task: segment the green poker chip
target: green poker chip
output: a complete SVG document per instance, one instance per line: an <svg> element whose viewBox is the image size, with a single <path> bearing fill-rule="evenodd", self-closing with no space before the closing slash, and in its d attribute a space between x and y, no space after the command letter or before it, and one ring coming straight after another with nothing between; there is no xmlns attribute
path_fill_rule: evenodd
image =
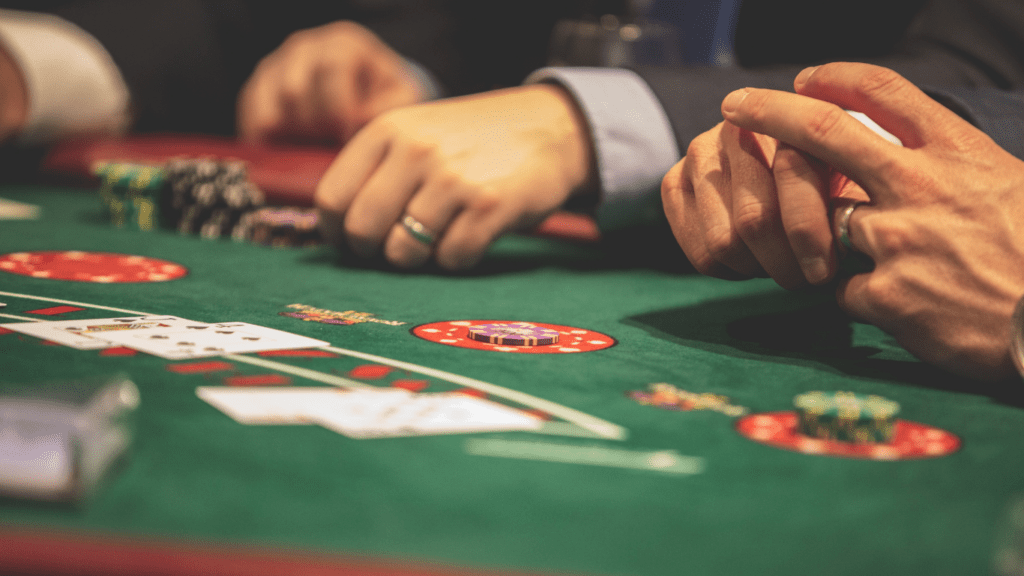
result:
<svg viewBox="0 0 1024 576"><path fill-rule="evenodd" d="M885 443L891 441L895 430L895 418L900 408L898 403L876 395L863 395L850 392L831 392L815 391L795 396L794 401L798 417L798 431L802 434L816 438L861 444L868 443Z"/></svg>

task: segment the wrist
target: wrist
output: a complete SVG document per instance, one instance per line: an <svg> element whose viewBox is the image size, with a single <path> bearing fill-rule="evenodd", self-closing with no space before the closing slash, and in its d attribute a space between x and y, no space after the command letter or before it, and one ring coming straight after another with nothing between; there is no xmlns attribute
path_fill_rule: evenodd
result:
<svg viewBox="0 0 1024 576"><path fill-rule="evenodd" d="M1010 338L1010 355L1019 373L1024 377L1024 296L1018 302L1011 317Z"/></svg>

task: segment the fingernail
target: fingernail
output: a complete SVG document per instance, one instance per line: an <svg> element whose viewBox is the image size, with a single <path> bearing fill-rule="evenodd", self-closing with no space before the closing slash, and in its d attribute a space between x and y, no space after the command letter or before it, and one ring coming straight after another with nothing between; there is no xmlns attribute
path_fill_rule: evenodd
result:
<svg viewBox="0 0 1024 576"><path fill-rule="evenodd" d="M822 257L808 257L801 259L800 263L801 267L808 281L812 284L817 285L823 283L829 279L830 271L828 261Z"/></svg>
<svg viewBox="0 0 1024 576"><path fill-rule="evenodd" d="M735 111L741 103L750 93L748 88L742 88L744 89L737 90L727 95L722 104L722 113L731 113Z"/></svg>
<svg viewBox="0 0 1024 576"><path fill-rule="evenodd" d="M798 90L802 88L807 82L813 74L818 68L817 66L806 68L800 72L794 81L794 87Z"/></svg>

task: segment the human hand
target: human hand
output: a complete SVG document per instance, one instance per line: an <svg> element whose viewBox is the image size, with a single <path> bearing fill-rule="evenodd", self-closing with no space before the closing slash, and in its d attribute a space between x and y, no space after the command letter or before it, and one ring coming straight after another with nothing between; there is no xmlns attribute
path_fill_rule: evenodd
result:
<svg viewBox="0 0 1024 576"><path fill-rule="evenodd" d="M23 130L28 117L28 100L27 85L20 69L12 57L1 44L0 47L0 143L6 142L19 134Z"/></svg>
<svg viewBox="0 0 1024 576"><path fill-rule="evenodd" d="M337 244L347 243L358 256L371 257L382 251L387 260L400 268L420 267L432 257L445 269L464 269L476 264L492 241L506 232L533 226L561 205L575 192L581 191L592 176L594 162L585 125L572 99L559 87L541 84L422 104L391 111L372 121L344 148L319 183L315 197L326 238ZM437 240L431 243L419 240L399 223L406 214L422 224Z"/></svg>
<svg viewBox="0 0 1024 576"><path fill-rule="evenodd" d="M824 164L773 138L744 130L724 121L692 141L684 158L667 173L662 183L663 206L677 240L690 261L700 273L721 278L736 279L770 276L782 287L792 289L805 285L826 283L834 275L836 258L828 216L828 197L829 171Z"/></svg>
<svg viewBox="0 0 1024 576"><path fill-rule="evenodd" d="M959 374L977 378L1001 378L1015 372L1008 352L1011 313L1024 288L1024 164L996 145L990 138L934 101L896 73L883 68L861 64L837 63L803 71L794 82L798 94L752 89L737 90L726 98L721 109L726 120L747 130L769 135L820 158L861 185L873 202L855 209L849 220L849 237L853 246L875 260L874 271L857 275L841 284L836 295L841 307L855 318L875 324L893 335L907 350L922 359ZM904 148L888 143L842 111L846 108L862 111L903 142Z"/></svg>
<svg viewBox="0 0 1024 576"><path fill-rule="evenodd" d="M294 33L276 50L261 60L239 94L237 109L237 128L241 138L253 141L291 140L337 144L346 142L364 125L378 115L388 110L422 101L427 93L416 78L411 75L404 60L367 29L353 22L340 21Z"/></svg>

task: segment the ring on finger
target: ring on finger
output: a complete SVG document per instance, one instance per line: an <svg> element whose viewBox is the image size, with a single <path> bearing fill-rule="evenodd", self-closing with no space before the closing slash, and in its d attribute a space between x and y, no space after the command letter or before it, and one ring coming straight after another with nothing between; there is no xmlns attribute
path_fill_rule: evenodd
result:
<svg viewBox="0 0 1024 576"><path fill-rule="evenodd" d="M436 240L436 234L431 231L422 223L411 216L407 214L401 219L401 226L414 238L421 243L429 247L433 245Z"/></svg>
<svg viewBox="0 0 1024 576"><path fill-rule="evenodd" d="M834 232L837 242L840 255L844 255L849 252L857 251L853 245L849 235L849 226L851 217L855 209L861 205L866 204L868 202L840 198L836 201L843 201L837 210L834 222Z"/></svg>

